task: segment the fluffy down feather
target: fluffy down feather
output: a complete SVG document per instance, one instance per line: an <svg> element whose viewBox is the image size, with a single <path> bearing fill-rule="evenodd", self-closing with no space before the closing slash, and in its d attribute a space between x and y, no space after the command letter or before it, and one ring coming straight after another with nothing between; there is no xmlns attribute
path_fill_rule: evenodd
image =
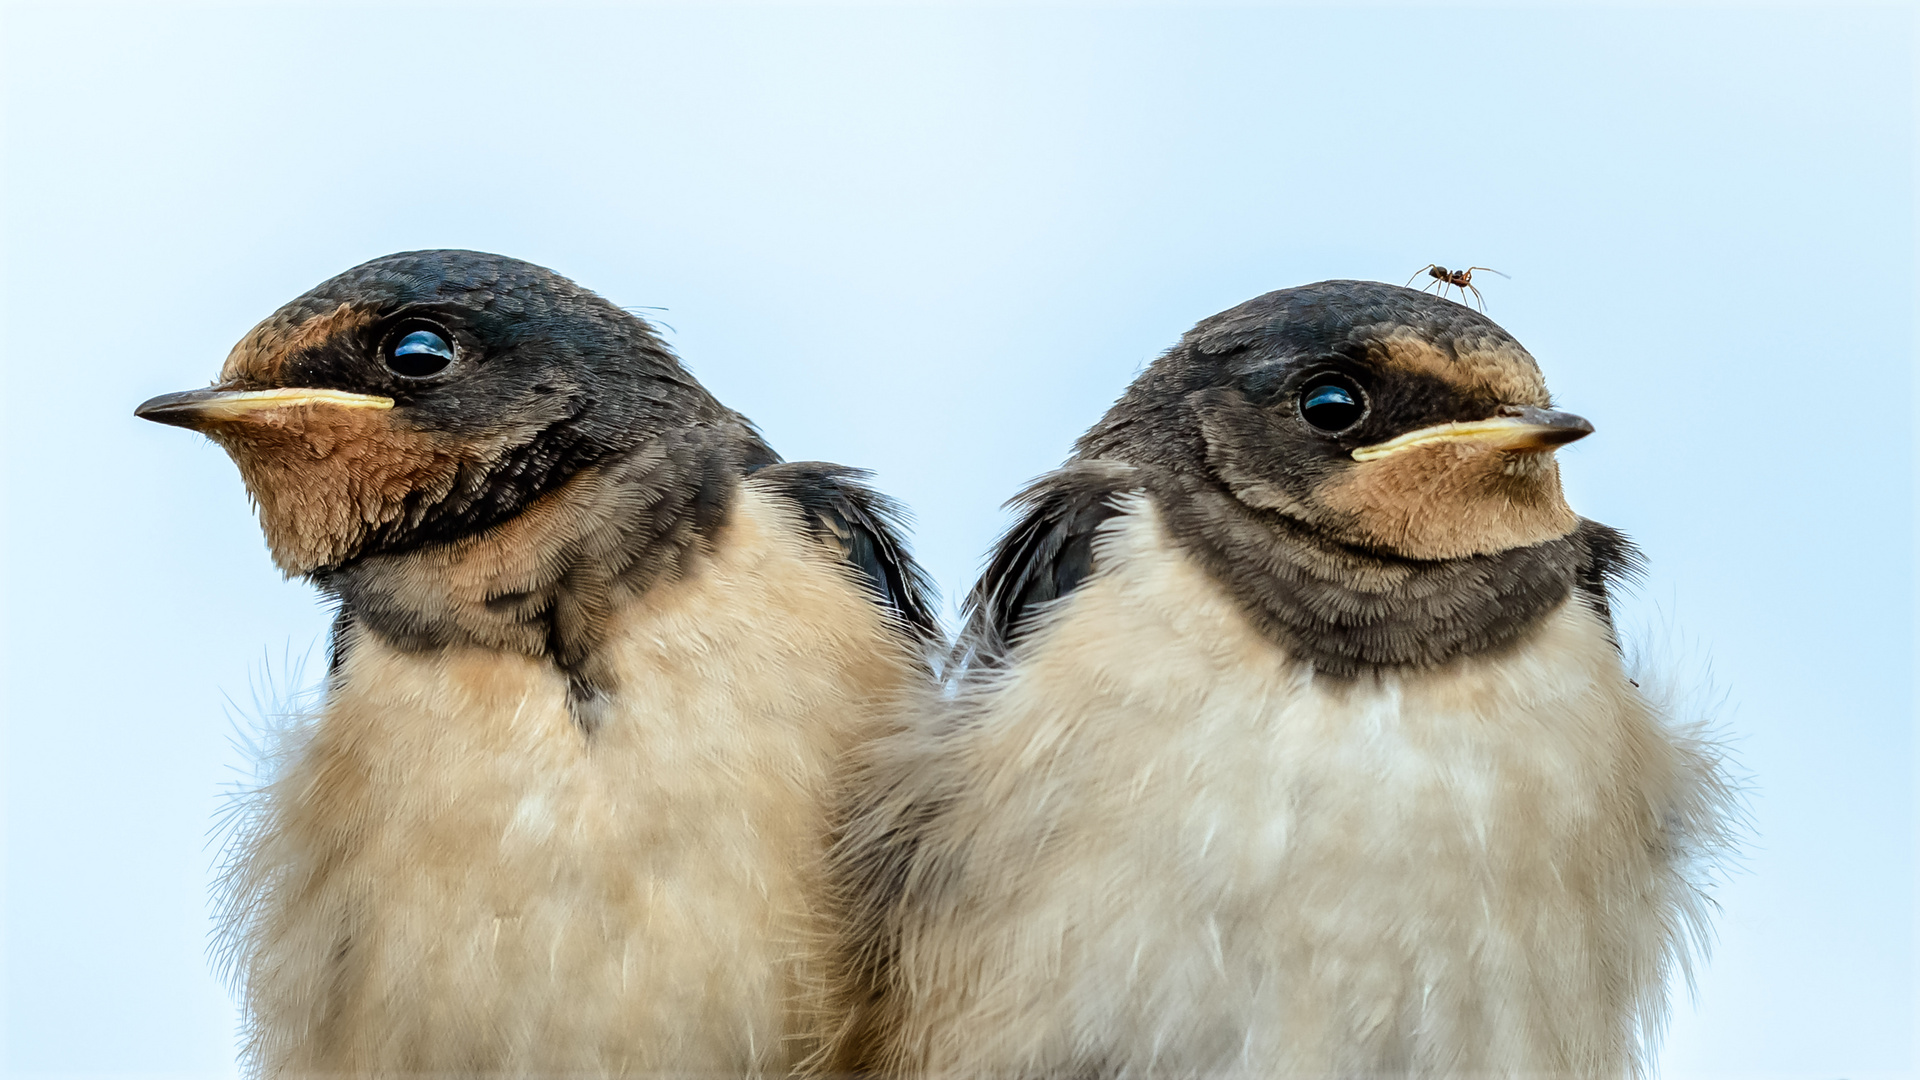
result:
<svg viewBox="0 0 1920 1080"><path fill-rule="evenodd" d="M924 718L867 749L866 799L839 851L864 986L830 1063L909 1076L1619 1076L1643 1073L1668 978L1699 925L1701 857L1719 844L1725 790L1713 755L1636 691L1599 610L1570 598L1515 647L1426 669L1385 669L1353 679L1317 677L1256 630L1218 583L1169 540L1150 501L1135 495L1099 528L1093 576L1033 621L1008 666L981 670Z"/></svg>
<svg viewBox="0 0 1920 1080"><path fill-rule="evenodd" d="M819 881L839 765L850 747L878 729L894 695L925 676L908 637L837 554L811 536L794 503L749 480L708 556L615 614L602 650L619 683L589 737L569 711L567 675L547 661L470 645L406 652L352 626L320 711L291 734L282 774L255 796L229 872L224 934L234 975L245 985L250 1060L264 1076L425 1074L532 1077L573 1073L780 1076L812 1049L819 1027L826 940Z"/></svg>

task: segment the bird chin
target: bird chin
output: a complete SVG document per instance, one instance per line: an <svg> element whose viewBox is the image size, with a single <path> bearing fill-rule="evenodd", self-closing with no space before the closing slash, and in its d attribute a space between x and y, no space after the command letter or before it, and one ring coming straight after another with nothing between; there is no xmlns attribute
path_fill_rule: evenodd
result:
<svg viewBox="0 0 1920 1080"><path fill-rule="evenodd" d="M465 456L454 446L427 433L397 430L382 412L307 405L283 409L245 422L210 425L204 432L230 453L257 508L263 531L276 565L290 578L337 565L353 555L371 533L403 516L409 503L437 500L451 489Z"/></svg>
<svg viewBox="0 0 1920 1080"><path fill-rule="evenodd" d="M1435 560L1494 554L1563 538L1576 528L1580 519L1565 502L1555 458L1550 451L1512 451L1461 443L1441 443L1358 464L1314 492L1314 501L1339 523L1347 541L1409 558Z"/></svg>

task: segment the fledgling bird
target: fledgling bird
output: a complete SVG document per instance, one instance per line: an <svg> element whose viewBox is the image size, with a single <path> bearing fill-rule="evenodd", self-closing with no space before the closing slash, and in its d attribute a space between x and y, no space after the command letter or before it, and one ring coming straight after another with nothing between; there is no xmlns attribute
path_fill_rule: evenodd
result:
<svg viewBox="0 0 1920 1080"><path fill-rule="evenodd" d="M1575 515L1563 498L1553 449L1593 430L1582 418L1555 410L1534 358L1496 324L1460 305L1391 284L1333 281L1270 293L1201 322L1137 380L1060 469L1031 486L972 594L953 692L918 722L869 745L859 808L835 856L851 925L849 1019L828 1059L836 1069L911 1077L1616 1077L1640 1072L1663 1007L1664 985L1703 913L1701 862L1721 836L1724 791L1715 750L1666 716L1630 679L1612 633L1607 589L1638 557L1619 532Z"/></svg>
<svg viewBox="0 0 1920 1080"><path fill-rule="evenodd" d="M206 433L237 463L277 564L340 602L324 704L293 736L277 779L258 795L229 882L226 940L245 995L251 1065L262 1076L783 1075L816 1045L830 937L820 890L838 769L850 747L883 725L892 700L924 677L934 629L925 577L901 545L894 507L842 467L781 462L746 420L702 389L645 322L546 268L470 251L419 251L386 256L340 274L278 310L235 346L214 388L153 398L137 414Z"/></svg>

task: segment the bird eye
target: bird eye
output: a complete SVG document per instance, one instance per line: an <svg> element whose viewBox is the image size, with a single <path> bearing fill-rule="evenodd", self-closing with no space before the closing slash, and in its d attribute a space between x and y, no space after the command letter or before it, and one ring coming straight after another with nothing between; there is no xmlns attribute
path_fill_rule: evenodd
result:
<svg viewBox="0 0 1920 1080"><path fill-rule="evenodd" d="M1355 383L1342 376L1324 376L1310 381L1300 395L1300 413L1310 425L1324 432L1332 433L1349 429L1362 418L1367 409L1365 395Z"/></svg>
<svg viewBox="0 0 1920 1080"><path fill-rule="evenodd" d="M386 365L396 374L410 378L422 378L441 372L455 360L452 346L441 333L423 328L413 330L400 337L392 346L386 358Z"/></svg>

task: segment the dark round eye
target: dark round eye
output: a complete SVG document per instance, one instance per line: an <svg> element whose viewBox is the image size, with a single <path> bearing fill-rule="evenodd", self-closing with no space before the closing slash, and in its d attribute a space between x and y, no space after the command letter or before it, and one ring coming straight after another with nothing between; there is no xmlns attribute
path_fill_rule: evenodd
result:
<svg viewBox="0 0 1920 1080"><path fill-rule="evenodd" d="M1353 381L1343 376L1327 375L1310 380L1300 397L1300 411L1303 418L1316 429L1331 433L1346 430L1358 422L1367 410L1365 395Z"/></svg>
<svg viewBox="0 0 1920 1080"><path fill-rule="evenodd" d="M455 360L453 348L442 334L434 330L419 328L406 333L393 344L386 358L386 364L392 371L404 377L420 378L439 373Z"/></svg>

